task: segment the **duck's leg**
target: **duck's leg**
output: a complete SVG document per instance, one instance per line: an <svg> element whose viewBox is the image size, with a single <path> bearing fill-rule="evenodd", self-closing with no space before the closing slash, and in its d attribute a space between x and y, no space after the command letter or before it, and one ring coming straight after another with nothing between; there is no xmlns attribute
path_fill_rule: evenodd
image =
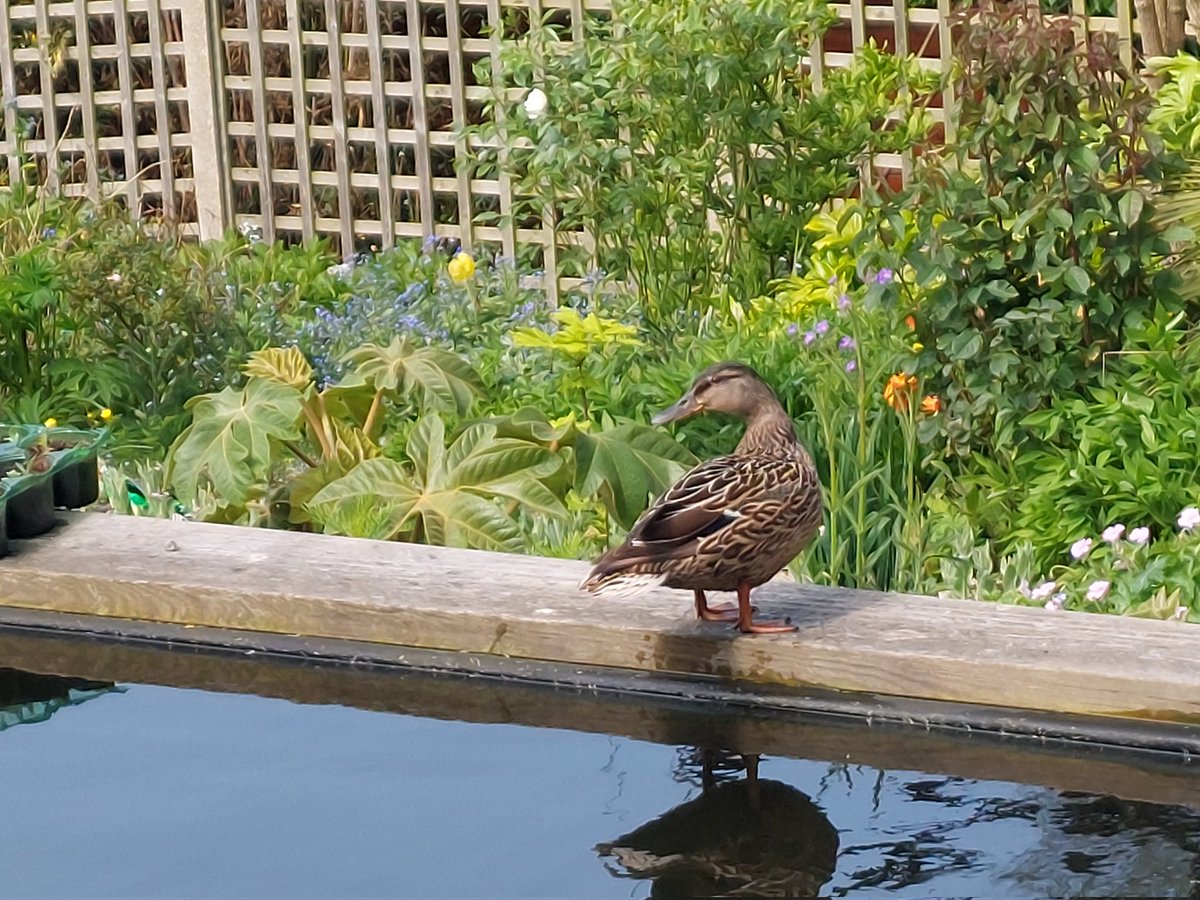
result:
<svg viewBox="0 0 1200 900"><path fill-rule="evenodd" d="M716 621L733 622L739 619L739 608L728 604L709 607L703 590L694 590L695 608L698 618L705 621Z"/></svg>
<svg viewBox="0 0 1200 900"><path fill-rule="evenodd" d="M782 633L798 631L798 627L787 622L779 621L768 621L756 623L753 620L753 609L750 603L750 585L743 583L737 588L739 612L737 621L739 630L744 633Z"/></svg>
<svg viewBox="0 0 1200 900"><path fill-rule="evenodd" d="M758 777L760 754L744 754L743 759L746 765L748 798L752 810L757 813L761 812L762 806Z"/></svg>

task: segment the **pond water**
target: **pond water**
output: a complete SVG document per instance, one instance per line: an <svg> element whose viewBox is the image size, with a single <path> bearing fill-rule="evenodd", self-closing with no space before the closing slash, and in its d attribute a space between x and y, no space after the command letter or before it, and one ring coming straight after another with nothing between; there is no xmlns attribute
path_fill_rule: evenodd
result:
<svg viewBox="0 0 1200 900"><path fill-rule="evenodd" d="M888 767L851 763L830 750L829 730L790 721L762 733L791 728L801 749L809 733L821 752L741 756L746 747L674 744L571 729L583 709L572 695L548 689L507 709L509 692L465 680L444 680L438 689L454 702L435 717L234 693L94 680L104 666L92 663L89 680L65 681L0 669L0 895L26 898L147 897L665 897L715 894L857 897L1133 895L1196 896L1200 870L1200 814L1184 805L963 776L982 758L995 755L1020 772L1023 748L967 740L956 753L916 752L938 766ZM1191 779L1191 768L1122 762L1123 784ZM484 719L565 717L558 728L445 719L475 703ZM620 712L632 730L675 721L633 702ZM1110 770L1114 763L1069 755L1057 762L1080 772ZM864 726L841 729L847 752L876 736ZM412 701L420 685L396 682L396 706ZM375 674L363 697L387 695L388 676ZM247 668L246 691L267 679Z"/></svg>

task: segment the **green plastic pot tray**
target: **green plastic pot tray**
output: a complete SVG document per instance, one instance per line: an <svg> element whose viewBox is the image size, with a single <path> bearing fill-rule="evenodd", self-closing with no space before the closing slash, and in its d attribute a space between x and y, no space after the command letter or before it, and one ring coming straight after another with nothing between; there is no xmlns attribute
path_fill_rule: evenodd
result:
<svg viewBox="0 0 1200 900"><path fill-rule="evenodd" d="M45 721L59 709L79 704L114 690L114 686L110 683L28 673L0 667L0 731L17 724L31 724Z"/></svg>
<svg viewBox="0 0 1200 900"><path fill-rule="evenodd" d="M97 501L99 493L98 452L110 436L107 429L85 430L65 427L48 428L37 428L19 442L26 448L31 447L43 439L49 444L52 463L54 505L71 509L81 508Z"/></svg>

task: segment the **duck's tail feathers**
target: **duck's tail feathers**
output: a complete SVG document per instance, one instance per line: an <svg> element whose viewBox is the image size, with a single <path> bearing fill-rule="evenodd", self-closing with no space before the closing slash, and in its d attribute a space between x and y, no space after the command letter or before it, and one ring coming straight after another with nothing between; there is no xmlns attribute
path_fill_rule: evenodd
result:
<svg viewBox="0 0 1200 900"><path fill-rule="evenodd" d="M618 573L593 571L580 585L578 589L606 599L630 599L641 595L663 584L667 575L659 573Z"/></svg>

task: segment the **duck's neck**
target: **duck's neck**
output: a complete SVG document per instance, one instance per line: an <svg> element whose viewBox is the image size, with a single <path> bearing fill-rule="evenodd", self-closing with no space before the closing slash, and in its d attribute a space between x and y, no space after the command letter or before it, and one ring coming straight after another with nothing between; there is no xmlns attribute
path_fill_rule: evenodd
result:
<svg viewBox="0 0 1200 900"><path fill-rule="evenodd" d="M746 430L735 451L736 455L786 455L805 454L798 440L793 422L781 405L775 402L748 418Z"/></svg>

